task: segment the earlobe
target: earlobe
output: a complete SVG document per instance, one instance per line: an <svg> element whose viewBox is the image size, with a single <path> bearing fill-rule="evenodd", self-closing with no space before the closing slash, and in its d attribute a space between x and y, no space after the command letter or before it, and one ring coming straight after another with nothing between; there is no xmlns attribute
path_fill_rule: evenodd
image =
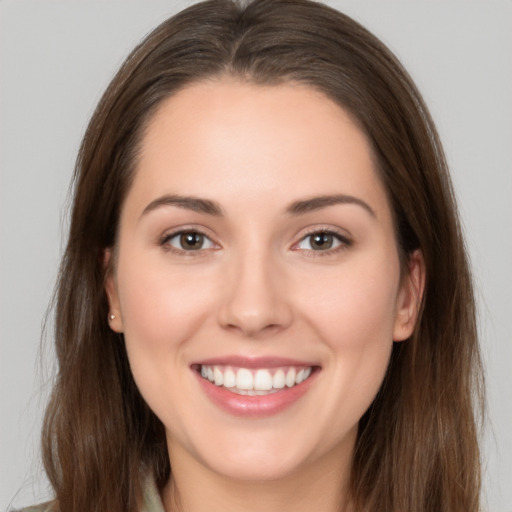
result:
<svg viewBox="0 0 512 512"><path fill-rule="evenodd" d="M119 300L115 278L114 266L112 261L113 255L113 250L109 248L105 250L104 255L103 264L105 272L105 280L104 285L109 305L108 322L111 329L118 333L123 333L123 324Z"/></svg>
<svg viewBox="0 0 512 512"><path fill-rule="evenodd" d="M409 256L408 265L408 272L404 276L398 296L397 301L397 307L393 338L394 341L404 341L412 335L418 318L425 286L425 262L421 250L418 249Z"/></svg>

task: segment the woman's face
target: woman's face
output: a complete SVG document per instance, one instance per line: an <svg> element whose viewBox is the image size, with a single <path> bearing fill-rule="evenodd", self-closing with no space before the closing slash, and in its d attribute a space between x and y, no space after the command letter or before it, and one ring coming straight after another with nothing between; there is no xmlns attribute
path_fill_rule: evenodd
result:
<svg viewBox="0 0 512 512"><path fill-rule="evenodd" d="M224 79L214 82L192 84L161 105L145 133L133 183L122 208L116 261L106 283L115 331L123 332L132 373L145 401L165 425L172 465L189 464L232 478L261 480L276 479L316 465L348 463L356 436L358 421L374 399L385 374L393 342L407 338L412 332L421 280L420 257L412 258L411 275L402 279L390 208L365 136L344 110L318 92L300 85L259 86Z"/></svg>

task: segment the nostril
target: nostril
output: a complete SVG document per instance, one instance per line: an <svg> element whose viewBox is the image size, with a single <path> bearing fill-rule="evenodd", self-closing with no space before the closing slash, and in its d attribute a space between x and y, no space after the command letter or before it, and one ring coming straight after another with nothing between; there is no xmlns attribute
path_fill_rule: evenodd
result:
<svg viewBox="0 0 512 512"><path fill-rule="evenodd" d="M266 335L270 335L278 332L283 329L283 325L275 323L271 323L267 324L256 321L250 322L246 321L242 321L236 324L232 323L228 324L223 327L230 331L234 332L238 332L249 338L255 338Z"/></svg>

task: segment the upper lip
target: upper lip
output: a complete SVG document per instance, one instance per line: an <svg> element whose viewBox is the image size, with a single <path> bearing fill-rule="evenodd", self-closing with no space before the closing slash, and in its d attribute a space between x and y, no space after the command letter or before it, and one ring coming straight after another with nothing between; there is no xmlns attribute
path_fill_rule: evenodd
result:
<svg viewBox="0 0 512 512"><path fill-rule="evenodd" d="M250 357L235 355L227 355L218 357L210 358L194 362L192 366L198 365L213 366L229 366L245 368L271 368L291 366L300 367L320 366L310 361L303 361L295 359L274 356L254 357Z"/></svg>

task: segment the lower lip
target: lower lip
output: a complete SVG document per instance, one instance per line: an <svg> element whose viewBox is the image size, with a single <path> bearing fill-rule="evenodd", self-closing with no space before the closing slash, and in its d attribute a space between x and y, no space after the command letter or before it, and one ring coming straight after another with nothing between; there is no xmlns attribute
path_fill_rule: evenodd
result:
<svg viewBox="0 0 512 512"><path fill-rule="evenodd" d="M265 395L259 395L253 396L236 394L223 387L217 386L195 372L202 388L211 401L225 411L233 415L248 417L265 417L277 414L291 406L301 398L310 388L317 376L318 371L314 371L309 378L301 383L290 388L284 388L276 392Z"/></svg>

